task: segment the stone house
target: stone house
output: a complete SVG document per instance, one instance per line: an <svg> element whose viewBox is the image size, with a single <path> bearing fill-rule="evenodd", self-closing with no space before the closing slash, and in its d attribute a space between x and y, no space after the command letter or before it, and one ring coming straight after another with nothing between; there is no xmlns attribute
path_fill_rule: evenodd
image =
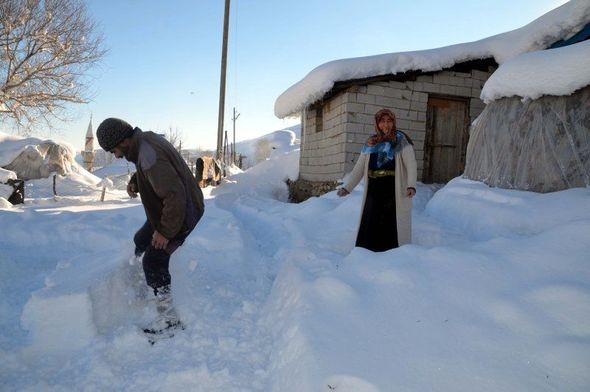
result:
<svg viewBox="0 0 590 392"><path fill-rule="evenodd" d="M391 109L397 115L397 128L406 132L413 140L418 164L418 180L427 183L444 183L464 172L470 124L486 107L480 96L484 84L503 61L522 53L550 48L552 44L581 32L590 19L590 6L588 2L573 0L541 17L522 28L478 41L430 50L389 54L333 61L319 66L281 95L274 104L276 117L301 116L302 123L299 179L290 182L291 197L298 201L333 190L346 173L350 172L367 137L374 133L373 114L381 108Z"/></svg>
<svg viewBox="0 0 590 392"><path fill-rule="evenodd" d="M328 187L351 171L360 151L368 136L374 133L374 113L383 108L390 108L396 115L398 128L405 131L413 140L418 164L418 177L424 182L445 182L462 173L464 167L468 126L481 112L485 105L479 98L483 85L497 66L493 59L462 63L438 72L411 72L336 83L327 95L304 110L300 167L300 186L305 182L327 182Z"/></svg>

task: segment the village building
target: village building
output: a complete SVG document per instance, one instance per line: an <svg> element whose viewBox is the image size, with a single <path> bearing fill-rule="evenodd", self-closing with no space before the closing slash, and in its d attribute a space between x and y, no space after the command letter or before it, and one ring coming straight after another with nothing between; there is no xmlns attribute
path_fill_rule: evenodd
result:
<svg viewBox="0 0 590 392"><path fill-rule="evenodd" d="M502 63L520 54L547 49L555 46L568 45L585 40L590 20L590 2L581 0L574 0L559 7L521 28L478 41L429 50L389 54L333 61L322 65L313 70L302 80L285 91L275 102L275 113L277 117L301 116L302 123L299 179L290 182L291 197L298 201L333 190L347 173L351 171L365 141L374 131L374 113L383 108L391 109L397 115L397 127L412 138L418 164L418 180L427 183L443 183L464 173L470 125L482 112L486 105L480 97L485 83Z"/></svg>

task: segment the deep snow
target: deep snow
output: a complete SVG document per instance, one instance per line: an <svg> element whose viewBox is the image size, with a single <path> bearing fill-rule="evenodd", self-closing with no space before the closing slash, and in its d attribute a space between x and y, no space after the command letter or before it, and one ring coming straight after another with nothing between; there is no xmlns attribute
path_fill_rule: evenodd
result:
<svg viewBox="0 0 590 392"><path fill-rule="evenodd" d="M173 294L187 329L173 339L150 346L137 327L154 315L137 265L130 265L132 235L145 219L140 202L128 199L123 189L108 189L105 203L99 203L100 188L71 180L62 197L52 198L49 181L35 181L36 198L21 206L0 210L0 289L0 375L3 390L39 391L88 390L303 391L473 391L586 391L590 386L590 273L587 256L590 252L590 188L544 194L489 188L483 184L458 178L441 188L420 184L414 206L414 244L379 254L353 247L362 194L361 186L344 199L333 193L298 204L287 204L285 178L297 176L298 151L279 155L225 181L219 188L206 188L206 213L193 234L172 258Z"/></svg>

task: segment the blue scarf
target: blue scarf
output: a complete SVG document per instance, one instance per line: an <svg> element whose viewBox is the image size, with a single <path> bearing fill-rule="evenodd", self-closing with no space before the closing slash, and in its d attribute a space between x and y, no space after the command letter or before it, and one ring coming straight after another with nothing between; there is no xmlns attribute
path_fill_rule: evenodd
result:
<svg viewBox="0 0 590 392"><path fill-rule="evenodd" d="M377 166L382 167L385 162L393 160L395 157L395 153L398 149L397 147L401 145L400 143L403 138L403 136L400 132L396 132L396 136L395 141L390 141L390 140L379 143L373 146L370 146L366 143L361 150L361 154L366 154L377 153Z"/></svg>

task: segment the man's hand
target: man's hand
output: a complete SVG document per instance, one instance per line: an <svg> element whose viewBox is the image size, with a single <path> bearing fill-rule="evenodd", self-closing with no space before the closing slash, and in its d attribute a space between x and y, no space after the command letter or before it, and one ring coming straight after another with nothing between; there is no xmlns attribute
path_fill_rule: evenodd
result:
<svg viewBox="0 0 590 392"><path fill-rule="evenodd" d="M412 198L414 197L416 193L416 189L412 187L408 187L406 192L406 196L410 198Z"/></svg>
<svg viewBox="0 0 590 392"><path fill-rule="evenodd" d="M337 192L337 194L340 198L341 197L348 195L350 192L344 188L339 188Z"/></svg>
<svg viewBox="0 0 590 392"><path fill-rule="evenodd" d="M168 244L169 240L160 233L158 231L154 231L152 238L151 245L156 249L165 249Z"/></svg>
<svg viewBox="0 0 590 392"><path fill-rule="evenodd" d="M137 185L135 182L131 181L127 184L127 191L128 195L132 198L136 198L138 195Z"/></svg>

